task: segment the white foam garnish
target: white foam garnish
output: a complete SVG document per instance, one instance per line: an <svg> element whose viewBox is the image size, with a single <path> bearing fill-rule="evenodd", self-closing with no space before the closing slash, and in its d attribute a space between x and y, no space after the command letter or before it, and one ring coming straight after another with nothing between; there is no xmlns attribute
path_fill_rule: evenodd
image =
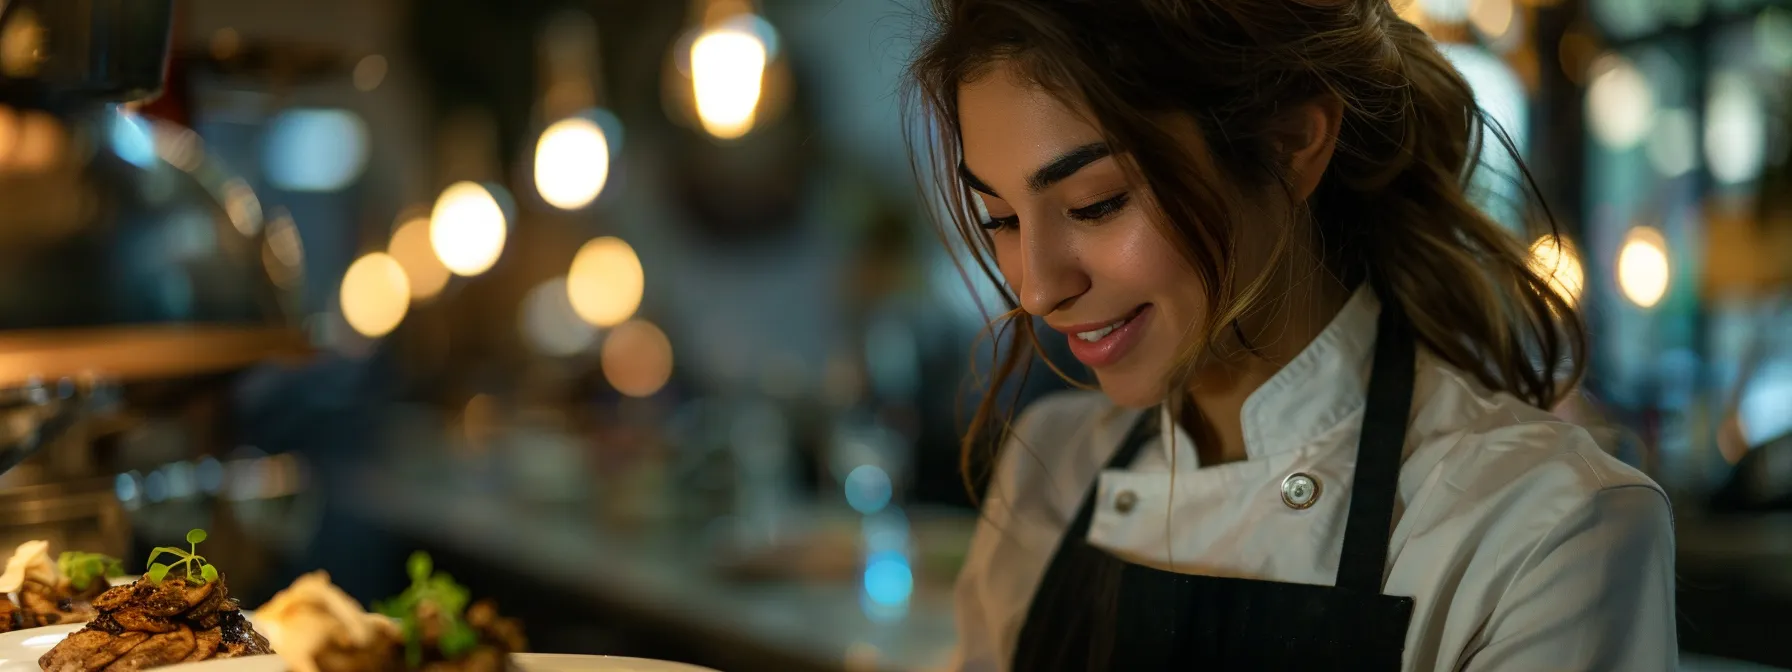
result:
<svg viewBox="0 0 1792 672"><path fill-rule="evenodd" d="M7 563L4 573L0 573L0 594L14 593L21 590L26 580L35 580L50 586L57 586L61 579L61 574L55 562L48 554L49 542L42 540L34 540L21 544Z"/></svg>
<svg viewBox="0 0 1792 672"><path fill-rule="evenodd" d="M327 572L317 571L302 576L255 612L255 626L269 641L271 647L288 665L292 672L318 672L315 661L316 653L334 640L353 646L367 645L381 629L393 628L390 621L379 615L366 613L356 601L331 583Z"/></svg>

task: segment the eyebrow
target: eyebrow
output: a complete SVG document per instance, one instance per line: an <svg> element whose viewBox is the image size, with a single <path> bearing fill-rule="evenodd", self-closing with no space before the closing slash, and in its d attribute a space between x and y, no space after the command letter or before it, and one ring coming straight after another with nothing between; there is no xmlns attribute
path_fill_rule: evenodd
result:
<svg viewBox="0 0 1792 672"><path fill-rule="evenodd" d="M1070 177L1085 167L1094 162L1112 155L1112 149L1104 142L1095 142L1072 149L1051 160L1036 170L1026 181L1029 192L1038 193L1061 181ZM974 190L992 196L996 195L993 189L975 175L961 162L958 169L960 177Z"/></svg>

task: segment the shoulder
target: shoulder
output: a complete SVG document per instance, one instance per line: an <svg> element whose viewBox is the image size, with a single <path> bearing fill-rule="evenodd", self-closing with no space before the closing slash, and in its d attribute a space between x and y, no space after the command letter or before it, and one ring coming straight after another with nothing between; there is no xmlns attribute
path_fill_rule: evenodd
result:
<svg viewBox="0 0 1792 672"><path fill-rule="evenodd" d="M1481 524L1529 532L1522 537L1540 538L1569 521L1605 509L1600 525L1654 527L1651 523L1672 518L1665 491L1645 474L1604 451L1585 429L1503 393L1489 392L1467 375L1437 361L1422 361L1419 386L1423 392L1415 406L1413 428L1419 444L1408 461L1428 465L1423 478L1431 503L1415 501L1414 506L1434 509L1440 521L1460 514L1482 519ZM1612 508L1615 499L1635 503ZM1645 520L1626 520L1624 516L1641 517Z"/></svg>

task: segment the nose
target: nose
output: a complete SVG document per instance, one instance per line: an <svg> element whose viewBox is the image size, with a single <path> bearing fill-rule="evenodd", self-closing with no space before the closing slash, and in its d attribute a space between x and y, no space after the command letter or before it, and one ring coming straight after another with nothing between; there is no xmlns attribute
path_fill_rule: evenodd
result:
<svg viewBox="0 0 1792 672"><path fill-rule="evenodd" d="M1077 253L1068 237L1059 232L1058 227L1047 224L1042 226L1021 226L1019 232L1021 240L1021 284L1017 293L1022 308L1032 315L1045 316L1071 302L1089 288L1089 278L1081 267Z"/></svg>

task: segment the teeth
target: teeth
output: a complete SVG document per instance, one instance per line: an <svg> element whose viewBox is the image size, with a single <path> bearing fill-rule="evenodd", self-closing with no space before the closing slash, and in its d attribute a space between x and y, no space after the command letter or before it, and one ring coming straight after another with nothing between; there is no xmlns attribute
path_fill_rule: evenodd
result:
<svg viewBox="0 0 1792 672"><path fill-rule="evenodd" d="M1081 332L1075 334L1078 338L1087 342L1096 342L1126 323L1128 319L1123 319L1096 330Z"/></svg>

